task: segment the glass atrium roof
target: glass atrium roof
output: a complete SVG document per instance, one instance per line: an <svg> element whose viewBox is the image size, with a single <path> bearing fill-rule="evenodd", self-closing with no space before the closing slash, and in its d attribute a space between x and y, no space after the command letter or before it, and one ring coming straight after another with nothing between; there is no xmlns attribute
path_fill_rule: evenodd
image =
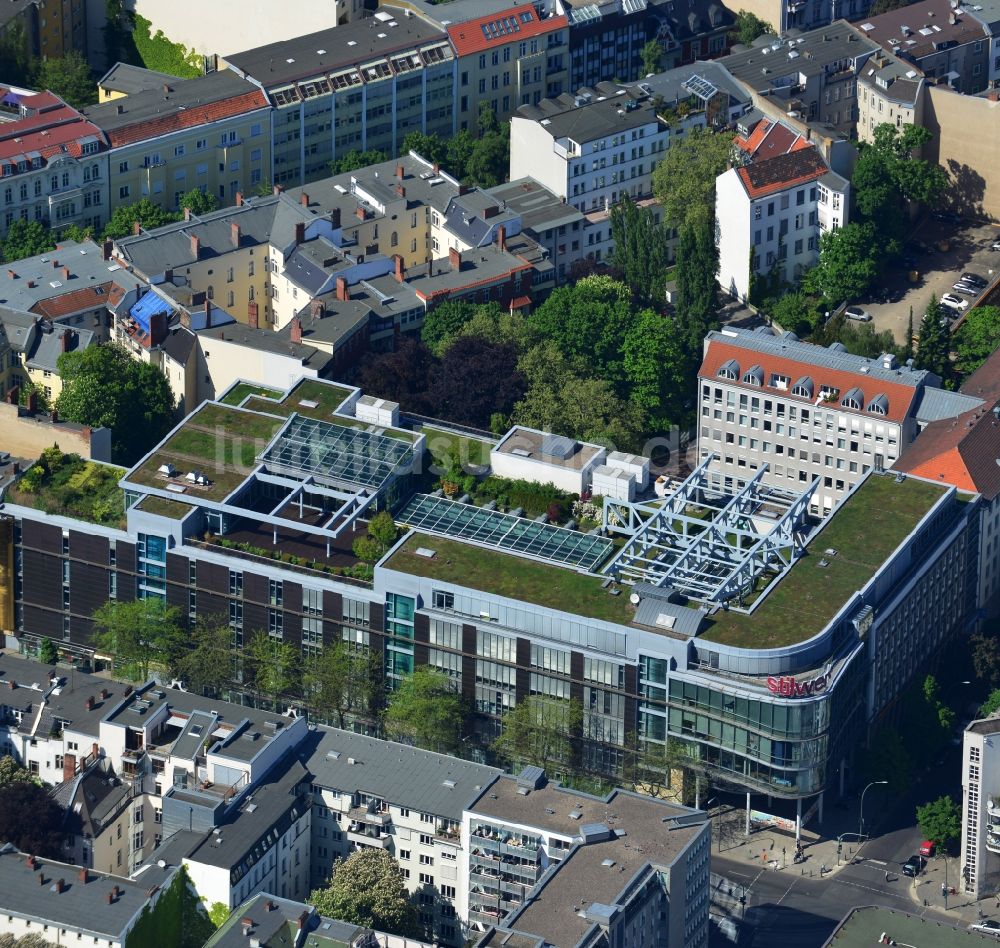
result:
<svg viewBox="0 0 1000 948"><path fill-rule="evenodd" d="M397 521L418 530L450 538L470 541L501 550L592 571L608 557L613 545L610 540L492 510L428 495L417 495L397 517Z"/></svg>
<svg viewBox="0 0 1000 948"><path fill-rule="evenodd" d="M375 434L365 430L325 421L296 415L260 458L268 467L295 476L313 475L318 483L360 489L377 490L401 468L411 464L413 452L412 446L398 439Z"/></svg>

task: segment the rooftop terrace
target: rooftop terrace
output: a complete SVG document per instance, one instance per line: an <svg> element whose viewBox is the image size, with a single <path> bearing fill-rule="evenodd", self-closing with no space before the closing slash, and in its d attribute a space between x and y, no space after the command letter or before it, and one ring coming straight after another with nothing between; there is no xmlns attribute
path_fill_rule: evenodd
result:
<svg viewBox="0 0 1000 948"><path fill-rule="evenodd" d="M854 592L862 588L949 488L912 478L899 482L892 476L870 475L825 523L809 542L804 554L750 615L721 610L708 620L702 639L739 647L778 648L811 638L822 630ZM837 551L835 555L823 555L829 548Z"/></svg>
<svg viewBox="0 0 1000 948"><path fill-rule="evenodd" d="M484 592L588 617L625 625L632 620L634 610L625 594L613 595L603 586L600 577L467 543L413 532L382 566L417 576L441 580L477 589ZM416 554L417 548L434 549L436 556L429 558Z"/></svg>

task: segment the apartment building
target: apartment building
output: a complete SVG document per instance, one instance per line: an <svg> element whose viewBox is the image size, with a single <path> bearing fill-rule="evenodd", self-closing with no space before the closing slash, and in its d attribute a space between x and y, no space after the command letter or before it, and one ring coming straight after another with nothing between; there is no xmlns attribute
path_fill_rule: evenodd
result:
<svg viewBox="0 0 1000 948"><path fill-rule="evenodd" d="M980 15L948 0L931 0L916 11L903 8L875 16L861 23L858 28L866 37L913 67L930 81L944 82L963 94L973 94L987 88L995 70L993 60L996 35L990 24Z"/></svg>
<svg viewBox="0 0 1000 948"><path fill-rule="evenodd" d="M769 35L760 38L751 48L736 50L719 61L753 96L755 105L764 111L772 103L788 115L805 123L818 123L851 136L858 118L857 83L866 63L880 48L879 42L842 19L828 25L785 37Z"/></svg>
<svg viewBox="0 0 1000 948"><path fill-rule="evenodd" d="M920 72L899 58L879 53L871 58L858 76L858 105L857 138L863 142L872 142L876 126L887 123L898 128L910 125L923 125L925 93L927 81Z"/></svg>
<svg viewBox="0 0 1000 948"><path fill-rule="evenodd" d="M16 386L33 385L53 405L63 390L58 368L58 359L64 353L81 351L98 342L99 337L91 329L81 328L77 329L31 314L0 308L0 319L9 348L7 362L10 372L6 381L0 378L0 396Z"/></svg>
<svg viewBox="0 0 1000 948"><path fill-rule="evenodd" d="M533 4L522 4L496 13L491 13L448 26L448 35L456 54L458 82L456 117L459 129L476 132L480 107L485 103L502 122L520 106L539 103L543 97L557 96L567 89L569 76L569 25L566 15L542 16Z"/></svg>
<svg viewBox="0 0 1000 948"><path fill-rule="evenodd" d="M38 53L42 59L61 58L72 52L78 53L86 58L88 52L87 37L87 0L36 0L37 18Z"/></svg>
<svg viewBox="0 0 1000 948"><path fill-rule="evenodd" d="M270 175L270 106L262 89L228 70L186 80L171 80L154 89L146 89L84 109L85 116L105 134L110 147L107 159L111 210L147 198L166 209L178 210L181 196L194 188L213 194L222 205L233 203L237 193L259 189Z"/></svg>
<svg viewBox="0 0 1000 948"><path fill-rule="evenodd" d="M577 89L618 78L624 81L638 81L643 73L642 50L648 40L649 15L647 4L630 4L625 0L606 0L596 3L579 0L565 0L555 6L558 11L566 16L569 33L569 75L566 89Z"/></svg>
<svg viewBox="0 0 1000 948"><path fill-rule="evenodd" d="M746 301L756 280L776 278L780 283L794 283L818 261L821 233L835 230L847 222L850 203L850 186L847 180L831 170L816 146L784 124L768 121L755 111L741 118L735 143L739 163L717 177L716 185L716 241L719 257L718 280L725 293Z"/></svg>
<svg viewBox="0 0 1000 948"><path fill-rule="evenodd" d="M100 229L109 216L108 144L102 130L54 94L48 92L26 95L4 89L6 105L2 111L17 117L0 124L0 181L3 215L0 219L0 235L4 235L15 220L38 221L55 229L73 224Z"/></svg>
<svg viewBox="0 0 1000 948"><path fill-rule="evenodd" d="M406 135L414 131L446 137L455 131L456 59L446 31L397 7L381 7L372 18L227 56L225 62L231 70L260 85L273 105L271 128L273 160L264 177L276 184L296 186L328 176L330 163L353 150L377 150L389 156L398 155Z"/></svg>
<svg viewBox="0 0 1000 948"><path fill-rule="evenodd" d="M850 354L838 344L825 348L800 341L791 333L775 336L771 330L724 329L706 336L704 361L699 371L699 457L713 457L713 482L736 485L768 466L763 480L778 487L819 482L810 504L815 514L832 511L868 471L893 468L904 449L915 439L922 428L935 422L946 424L981 405L979 397L941 390L939 378L926 371L899 365L891 354L872 360Z"/></svg>
<svg viewBox="0 0 1000 948"><path fill-rule="evenodd" d="M998 737L1000 733L1000 718L994 715L989 718L972 721L964 731L962 749L962 811L961 854L962 876L960 883L963 892L977 899L994 895L1000 882L1000 761L997 754Z"/></svg>

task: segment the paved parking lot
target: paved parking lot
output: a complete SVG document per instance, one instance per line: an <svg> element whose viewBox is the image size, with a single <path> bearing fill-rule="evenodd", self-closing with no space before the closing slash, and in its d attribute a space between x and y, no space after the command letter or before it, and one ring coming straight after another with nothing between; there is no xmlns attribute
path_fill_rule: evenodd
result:
<svg viewBox="0 0 1000 948"><path fill-rule="evenodd" d="M1000 233L1000 228L996 224L980 225L959 225L927 218L913 229L912 241L932 248L941 239L947 240L950 245L946 253L934 249L928 253L908 244L907 252L916 259L920 280L915 284L908 283L908 269L900 264L890 269L881 289L892 302L879 302L874 299L852 301L861 305L872 314L876 330L891 330L898 343L904 343L911 305L915 332L933 293L939 298L945 293L952 292L952 286L963 271L974 271L991 282L1000 275L1000 252L991 250L990 246Z"/></svg>

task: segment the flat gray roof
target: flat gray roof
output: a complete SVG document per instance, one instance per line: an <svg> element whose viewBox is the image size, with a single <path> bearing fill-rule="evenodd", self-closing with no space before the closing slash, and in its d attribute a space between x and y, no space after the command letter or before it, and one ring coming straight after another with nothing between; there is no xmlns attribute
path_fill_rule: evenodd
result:
<svg viewBox="0 0 1000 948"><path fill-rule="evenodd" d="M569 138L579 144L659 121L651 99L640 92L621 87L613 94L606 97L594 90L580 90L582 95L591 95L591 101L575 106L573 97L568 95L533 106L520 106L515 117L539 122L554 139Z"/></svg>
<svg viewBox="0 0 1000 948"><path fill-rule="evenodd" d="M823 948L864 948L879 944L880 937L885 934L891 939L890 944L917 946L922 948L963 948L974 945L997 944L994 936L973 932L933 919L879 906L867 906L853 909L843 920L824 944Z"/></svg>
<svg viewBox="0 0 1000 948"><path fill-rule="evenodd" d="M445 31L417 17L406 17L403 10L383 5L379 10L394 14L397 26L391 27L372 18L366 18L307 35L262 46L226 57L229 66L255 79L268 89L327 74L351 65L360 64L408 49L416 48L448 40Z"/></svg>
<svg viewBox="0 0 1000 948"><path fill-rule="evenodd" d="M867 38L903 56L916 60L939 51L943 44L953 43L960 45L982 40L988 36L987 26L961 6L952 7L951 0L923 0L920 4L892 10L860 22L857 27ZM899 41L890 45L890 40Z"/></svg>
<svg viewBox="0 0 1000 948"><path fill-rule="evenodd" d="M531 177L524 177L497 186L489 190L490 194L521 216L522 227L538 235L547 230L584 221L584 215L573 205L565 202L554 193Z"/></svg>
<svg viewBox="0 0 1000 948"><path fill-rule="evenodd" d="M100 88L129 95L142 91L161 88L163 84L173 84L179 81L178 77L122 62L118 62L112 66L97 83Z"/></svg>

